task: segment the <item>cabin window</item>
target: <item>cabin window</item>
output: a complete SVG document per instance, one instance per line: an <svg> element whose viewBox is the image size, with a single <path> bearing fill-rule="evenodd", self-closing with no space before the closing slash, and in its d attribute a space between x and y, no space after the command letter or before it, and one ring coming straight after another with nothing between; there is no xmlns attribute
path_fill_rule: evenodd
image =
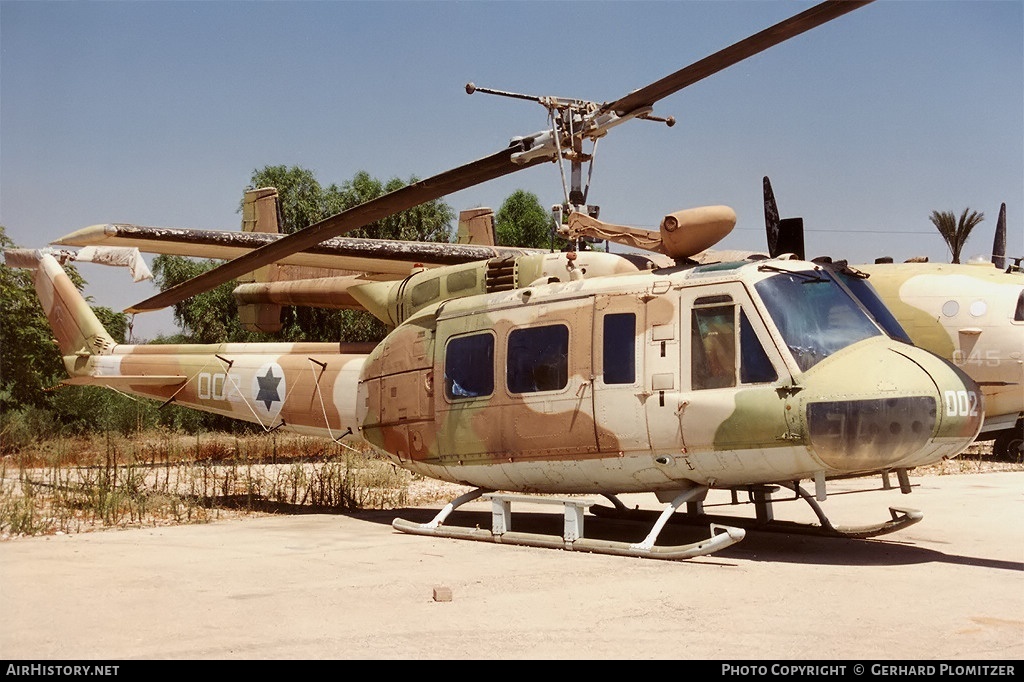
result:
<svg viewBox="0 0 1024 682"><path fill-rule="evenodd" d="M568 344L569 334L567 325L559 324L513 330L509 336L507 357L506 380L508 390L514 393L528 393L563 389L568 384Z"/></svg>
<svg viewBox="0 0 1024 682"><path fill-rule="evenodd" d="M735 312L733 305L692 309L691 315L691 387L695 390L736 386Z"/></svg>
<svg viewBox="0 0 1024 682"><path fill-rule="evenodd" d="M491 395L494 388L494 336L488 333L456 337L450 339L446 347L445 362L445 393L448 398L453 400Z"/></svg>
<svg viewBox="0 0 1024 682"><path fill-rule="evenodd" d="M636 374L636 318L634 313L616 313L604 315L603 330L603 379L605 384L631 384L635 382Z"/></svg>
<svg viewBox="0 0 1024 682"><path fill-rule="evenodd" d="M694 308L691 315L691 387L695 390L713 388L732 387L736 385L736 305ZM739 379L741 384L765 383L777 380L778 374L768 357L744 310L739 308Z"/></svg>

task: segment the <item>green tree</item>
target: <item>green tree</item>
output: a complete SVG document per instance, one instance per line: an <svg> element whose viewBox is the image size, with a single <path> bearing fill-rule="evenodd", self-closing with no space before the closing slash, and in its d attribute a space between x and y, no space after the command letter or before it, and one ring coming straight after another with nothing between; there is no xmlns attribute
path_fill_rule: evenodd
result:
<svg viewBox="0 0 1024 682"><path fill-rule="evenodd" d="M182 342L195 343L247 342L267 340L267 335L246 331L240 324L237 312L237 305L232 292L237 285L233 280L213 289L193 296L172 306L174 319L182 330ZM160 255L154 258L152 270L155 284L163 291L196 277L221 263L214 260L198 260L180 256Z"/></svg>
<svg viewBox="0 0 1024 682"><path fill-rule="evenodd" d="M451 242L452 223L455 218L455 211L441 200L432 200L353 231L345 235L353 237L416 241ZM377 198L418 181L417 177L411 177L408 183L394 177L385 184L361 170L352 179L339 186L332 184L325 190L326 212L324 218Z"/></svg>
<svg viewBox="0 0 1024 682"><path fill-rule="evenodd" d="M297 166L287 167L282 165L264 167L253 172L248 189L256 189L266 187L277 188L281 201L282 224L279 228L285 233L291 233L320 221L333 213L328 205L327 194L311 171ZM239 201L239 211L241 211L243 199Z"/></svg>
<svg viewBox="0 0 1024 682"><path fill-rule="evenodd" d="M61 385L68 374L53 339L53 333L35 291L32 271L0 265L0 370L0 450L11 451L38 438L65 433L82 432L97 428L116 428L120 430L155 421L150 409L123 395L96 387ZM93 310L115 341L124 342L127 327L127 316L110 308L93 306ZM65 262L64 269L79 292L86 283L73 265ZM0 225L0 248L17 248Z"/></svg>
<svg viewBox="0 0 1024 682"><path fill-rule="evenodd" d="M504 202L495 216L495 231L499 245L532 248L551 248L551 213L542 207L537 196L524 190L516 190Z"/></svg>
<svg viewBox="0 0 1024 682"><path fill-rule="evenodd" d="M959 263L962 250L972 230L984 220L984 214L965 208L958 220L953 212L945 212L933 211L930 216L930 220L935 226L949 247L952 257L952 263Z"/></svg>
<svg viewBox="0 0 1024 682"><path fill-rule="evenodd" d="M229 341L378 341L386 334L386 327L369 313L302 307L284 307L282 311L282 330L272 335L249 332L241 328L232 292L237 283L229 282L175 305L173 314L187 341L206 343ZM405 182L395 178L385 184L362 171L341 185L322 186L311 171L297 166L276 165L254 170L247 189L274 187L279 191L282 217L281 232L292 233L319 222L333 215L405 186ZM354 237L450 242L455 211L442 201L436 199L344 235ZM154 259L153 273L159 287L164 290L208 270L218 263L164 255Z"/></svg>
<svg viewBox="0 0 1024 682"><path fill-rule="evenodd" d="M0 307L0 411L29 407L44 407L47 403L45 391L67 375L61 357L54 343L52 331L36 295L31 271L3 266L0 270L0 298L4 302ZM0 225L0 247L5 249L16 247ZM69 273L74 272L72 279L80 289L83 283L74 268L68 268Z"/></svg>

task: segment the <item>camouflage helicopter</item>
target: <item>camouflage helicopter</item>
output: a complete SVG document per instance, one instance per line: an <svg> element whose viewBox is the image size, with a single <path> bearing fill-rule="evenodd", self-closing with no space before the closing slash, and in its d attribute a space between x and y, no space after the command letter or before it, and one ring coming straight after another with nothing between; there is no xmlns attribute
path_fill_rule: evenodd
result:
<svg viewBox="0 0 1024 682"><path fill-rule="evenodd" d="M984 395L985 419L978 440L993 440L993 456L1020 460L1024 438L1024 270L1020 267L1021 258L1008 259L1006 255L1006 205L1002 204L998 215L990 261L974 260L964 263L932 263L919 259L895 264L890 257L877 258L874 263L850 265L843 261L832 263L842 277L856 288L858 281L867 279L906 333L908 340L960 366L978 382ZM769 256L791 253L802 259L805 255L802 217L780 219L778 208L769 178L763 177L763 195ZM816 262L832 262L831 257L815 257Z"/></svg>
<svg viewBox="0 0 1024 682"><path fill-rule="evenodd" d="M7 251L7 264L34 269L37 290L73 383L103 386L278 428L369 446L412 472L472 487L425 524L394 519L395 530L417 534L666 559L682 559L712 553L744 539L743 522L721 523L702 506L712 489L746 493L757 508L756 528L773 529L773 494L782 486L811 506L820 523L804 525L806 531L858 539L896 531L922 519L918 510L892 506L885 521L858 527L834 526L822 509L832 479L896 473L902 492L910 493L909 470L959 454L979 433L983 417L982 391L964 371L932 353L890 337L869 313L868 293L855 299L828 267L788 257L701 263L693 260L732 230L737 215L727 206L706 206L668 213L655 234L601 222L587 204L581 169L594 156L582 147L633 118L672 122L652 115L654 103L732 64L868 3L828 0L610 103L535 97L550 113L550 128L521 138L496 153L374 199L290 235L276 235L276 197L271 188L247 194L241 232L198 235L195 231L121 225L93 226L60 240L64 244L130 248L229 259L224 265L129 308L133 312L157 309L234 278L247 278L236 292L249 325L267 329L281 304L363 308L387 324L391 332L371 350L338 343L135 345L115 343L67 278L59 261L77 257L63 250ZM647 253L616 254L576 248L555 252L462 243L450 245L348 239L344 232L480 182L550 161L571 166L564 231L573 241L587 229L639 244ZM583 514L629 515L619 495L653 492L664 505L645 537L632 542L583 537ZM511 531L511 503L526 499L564 506L562 536ZM662 528L676 516L708 523L709 537L685 545L657 545ZM493 504L491 529L445 524L456 508L482 496ZM464 232L471 236L487 215L465 215ZM589 494L605 496L613 507L593 507Z"/></svg>

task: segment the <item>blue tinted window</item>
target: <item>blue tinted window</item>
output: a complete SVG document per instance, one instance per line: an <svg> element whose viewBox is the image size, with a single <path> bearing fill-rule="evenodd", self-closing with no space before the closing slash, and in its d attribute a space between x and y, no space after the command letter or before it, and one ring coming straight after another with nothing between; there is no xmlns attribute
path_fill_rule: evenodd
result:
<svg viewBox="0 0 1024 682"><path fill-rule="evenodd" d="M509 337L506 380L509 391L516 393L527 393L562 389L568 384L568 327L562 324L513 330Z"/></svg>
<svg viewBox="0 0 1024 682"><path fill-rule="evenodd" d="M631 313L617 313L604 316L603 335L603 379L606 384L630 384L635 381L636 373L635 343L636 327L635 315Z"/></svg>
<svg viewBox="0 0 1024 682"><path fill-rule="evenodd" d="M741 352L740 365L740 383L759 383L775 381L778 377L775 369L772 365L761 343L758 339L744 311L740 309L741 320L740 343Z"/></svg>
<svg viewBox="0 0 1024 682"><path fill-rule="evenodd" d="M469 398L490 395L494 387L494 337L489 333L450 338L446 349L445 362L445 394L450 399Z"/></svg>

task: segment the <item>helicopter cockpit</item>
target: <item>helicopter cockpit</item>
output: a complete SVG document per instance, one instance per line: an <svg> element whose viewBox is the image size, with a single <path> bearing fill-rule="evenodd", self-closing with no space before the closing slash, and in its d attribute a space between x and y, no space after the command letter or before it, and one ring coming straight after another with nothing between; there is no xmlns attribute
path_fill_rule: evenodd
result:
<svg viewBox="0 0 1024 682"><path fill-rule="evenodd" d="M835 352L862 340L884 333L873 320L836 282L832 275L826 270L788 272L782 268L766 264L760 267L778 272L779 276L770 277L755 284L755 288L775 321L786 345L800 369L804 372Z"/></svg>

